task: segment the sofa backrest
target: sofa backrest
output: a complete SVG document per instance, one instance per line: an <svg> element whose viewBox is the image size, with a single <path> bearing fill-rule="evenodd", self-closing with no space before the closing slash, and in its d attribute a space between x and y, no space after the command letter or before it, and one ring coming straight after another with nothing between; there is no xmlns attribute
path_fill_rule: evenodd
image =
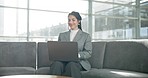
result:
<svg viewBox="0 0 148 78"><path fill-rule="evenodd" d="M49 67L51 63L52 63L49 59L48 51L47 42L38 42L37 51L37 64L38 68L41 67Z"/></svg>
<svg viewBox="0 0 148 78"><path fill-rule="evenodd" d="M103 66L103 62L106 45L106 42L92 42L92 56L89 60L90 64L91 64L92 68L102 68Z"/></svg>
<svg viewBox="0 0 148 78"><path fill-rule="evenodd" d="M148 42L146 41L110 41L112 42L107 42L105 53L103 67L106 68L113 68L118 69L129 70L143 72L148 72Z"/></svg>
<svg viewBox="0 0 148 78"><path fill-rule="evenodd" d="M36 42L0 42L0 67L34 67L35 69L36 65Z"/></svg>
<svg viewBox="0 0 148 78"><path fill-rule="evenodd" d="M93 49L92 50L92 56L89 60L91 64L92 67L95 68L102 68L103 66L103 62L104 54L105 50L106 42L92 42ZM48 53L47 42L38 42L37 53L37 58L38 62L37 60L38 64L37 62L38 66L37 64L38 68L43 67L49 67L51 63L52 63L49 59Z"/></svg>

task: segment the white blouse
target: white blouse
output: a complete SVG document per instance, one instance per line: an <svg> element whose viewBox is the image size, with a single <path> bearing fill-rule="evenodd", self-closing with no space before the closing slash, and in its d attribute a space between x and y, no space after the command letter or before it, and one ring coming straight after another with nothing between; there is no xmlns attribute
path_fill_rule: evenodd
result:
<svg viewBox="0 0 148 78"><path fill-rule="evenodd" d="M79 29L75 30L71 30L70 35L70 41L74 41L72 40L74 39L76 35L79 30Z"/></svg>

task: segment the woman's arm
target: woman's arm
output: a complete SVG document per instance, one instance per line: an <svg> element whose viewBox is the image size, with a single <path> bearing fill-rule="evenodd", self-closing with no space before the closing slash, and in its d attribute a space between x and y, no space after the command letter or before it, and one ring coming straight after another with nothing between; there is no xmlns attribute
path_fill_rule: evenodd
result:
<svg viewBox="0 0 148 78"><path fill-rule="evenodd" d="M90 35L88 35L86 40L85 41L83 51L80 51L79 54L78 54L80 59L87 59L91 57L92 51L92 44Z"/></svg>

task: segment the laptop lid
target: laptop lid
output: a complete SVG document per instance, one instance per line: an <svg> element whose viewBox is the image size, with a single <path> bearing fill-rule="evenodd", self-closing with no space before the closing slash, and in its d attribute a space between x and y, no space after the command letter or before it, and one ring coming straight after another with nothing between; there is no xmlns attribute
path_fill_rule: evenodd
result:
<svg viewBox="0 0 148 78"><path fill-rule="evenodd" d="M78 61L78 46L77 42L65 42L53 41L49 41L47 42L48 44L48 50L49 56L49 60L54 61Z"/></svg>

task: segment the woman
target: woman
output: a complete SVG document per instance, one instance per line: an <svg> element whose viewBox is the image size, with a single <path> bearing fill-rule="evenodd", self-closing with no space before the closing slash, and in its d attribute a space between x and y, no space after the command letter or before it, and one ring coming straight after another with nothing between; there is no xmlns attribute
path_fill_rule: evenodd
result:
<svg viewBox="0 0 148 78"><path fill-rule="evenodd" d="M91 37L90 36L88 33L82 31L81 25L81 21L82 19L79 13L74 11L68 14L68 24L70 28L70 30L66 32L62 33L60 33L58 40L59 41L66 41L71 42L69 41L77 42L78 44L78 56L80 60L79 62L72 62L74 61L69 62L55 61L51 66L50 73L53 75L61 75L70 76L74 78L81 78L81 72L79 71L85 70L89 70L91 67L88 61L86 60L91 57L92 49Z"/></svg>

